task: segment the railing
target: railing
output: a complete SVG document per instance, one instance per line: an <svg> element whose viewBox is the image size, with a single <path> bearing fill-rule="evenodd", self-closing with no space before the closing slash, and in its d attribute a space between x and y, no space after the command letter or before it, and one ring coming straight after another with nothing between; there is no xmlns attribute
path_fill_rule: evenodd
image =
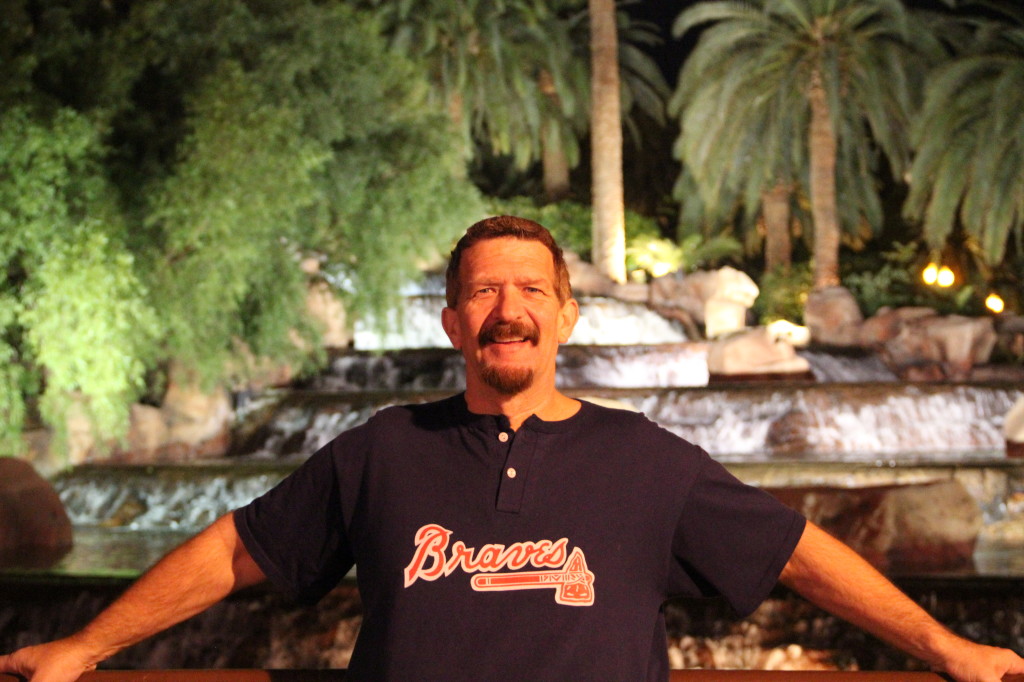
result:
<svg viewBox="0 0 1024 682"><path fill-rule="evenodd" d="M80 678L80 682L344 682L345 670L140 670L136 671L98 671L87 673ZM926 682L940 682L949 679L938 674L923 672L848 672L826 671L744 671L722 670L675 670L670 673L670 682ZM21 678L12 675L0 674L0 682L19 682Z"/></svg>

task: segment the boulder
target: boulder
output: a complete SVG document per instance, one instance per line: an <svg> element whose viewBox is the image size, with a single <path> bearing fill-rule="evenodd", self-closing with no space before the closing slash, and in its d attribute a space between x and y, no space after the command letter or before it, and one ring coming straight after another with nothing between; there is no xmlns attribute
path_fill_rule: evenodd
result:
<svg viewBox="0 0 1024 682"><path fill-rule="evenodd" d="M714 273L707 271L699 271L684 276L680 272L653 279L649 285L649 305L655 309L682 309L695 321L700 324L704 324L704 303L712 295L715 285Z"/></svg>
<svg viewBox="0 0 1024 682"><path fill-rule="evenodd" d="M943 480L919 485L883 486L860 488L781 488L769 491L783 502L800 511L809 519L846 543L879 569L900 572L948 570L970 566L983 519L979 506L963 485L957 480Z"/></svg>
<svg viewBox="0 0 1024 682"><path fill-rule="evenodd" d="M877 348L896 337L906 324L913 320L937 315L933 309L925 307L906 307L894 308L883 307L876 312L876 314L866 319L860 327L859 334L859 345L870 348Z"/></svg>
<svg viewBox="0 0 1024 682"><path fill-rule="evenodd" d="M5 457L0 459L0 559L2 563L33 566L47 566L68 551L72 545L72 530L69 518L53 486L38 474L27 461Z"/></svg>
<svg viewBox="0 0 1024 682"><path fill-rule="evenodd" d="M220 456L226 449L230 440L230 429L233 419L233 412L228 394L222 389L215 389L212 393L208 393L195 386L183 384L172 380L164 397L161 412L168 430L165 450L176 457L207 456Z"/></svg>
<svg viewBox="0 0 1024 682"><path fill-rule="evenodd" d="M863 321L863 316L853 295L844 287L837 286L812 290L808 295L804 310L804 322L810 331L813 341L820 344L847 347L860 345L860 328Z"/></svg>
<svg viewBox="0 0 1024 682"><path fill-rule="evenodd" d="M614 285L613 281L604 275L593 265L585 261L577 254L571 251L564 251L564 256L573 290L575 295L609 296Z"/></svg>
<svg viewBox="0 0 1024 682"><path fill-rule="evenodd" d="M130 414L130 426L127 441L127 445L133 456L142 457L150 457L168 442L169 434L169 429L162 410L157 407L133 403Z"/></svg>
<svg viewBox="0 0 1024 682"><path fill-rule="evenodd" d="M312 318L318 322L322 333L321 341L323 346L329 348L344 348L350 345L353 337L348 328L344 305L326 281L315 281L308 286L306 297L306 305L307 311Z"/></svg>
<svg viewBox="0 0 1024 682"><path fill-rule="evenodd" d="M797 355L793 346L784 340L773 336L766 327L758 327L738 332L726 337L715 340L709 344L707 361L709 373L713 375L743 375L789 373L804 373L811 370L807 360Z"/></svg>
<svg viewBox="0 0 1024 682"><path fill-rule="evenodd" d="M1024 457L1024 397L1020 397L1015 403L1008 412L1004 421L1004 434L1006 442L1006 451L1008 456L1013 457Z"/></svg>
<svg viewBox="0 0 1024 682"><path fill-rule="evenodd" d="M683 276L673 275L657 278L650 284L650 296L648 302L654 309L677 308L685 310L696 321L705 325L705 336L712 338L725 335L746 327L746 314L760 292L756 284L746 273L728 266L713 271L700 271Z"/></svg>
<svg viewBox="0 0 1024 682"><path fill-rule="evenodd" d="M966 380L970 376L972 367L987 362L996 343L996 335L992 319L987 317L973 318L956 315L923 317L906 322L897 336L883 344L882 353L888 365L904 379L913 379L915 375L910 369L918 367L917 376L921 367L935 366L941 369L942 378L953 380Z"/></svg>

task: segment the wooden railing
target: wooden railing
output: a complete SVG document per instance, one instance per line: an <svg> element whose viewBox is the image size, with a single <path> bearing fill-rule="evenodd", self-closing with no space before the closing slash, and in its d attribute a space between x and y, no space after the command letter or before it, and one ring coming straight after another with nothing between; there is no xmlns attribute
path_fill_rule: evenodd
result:
<svg viewBox="0 0 1024 682"><path fill-rule="evenodd" d="M80 682L344 682L345 670L160 670L114 671L87 672L80 678ZM670 682L940 682L950 679L934 673L919 672L756 671L707 670L676 670L671 672ZM19 682L21 678L12 675L0 674L0 682Z"/></svg>

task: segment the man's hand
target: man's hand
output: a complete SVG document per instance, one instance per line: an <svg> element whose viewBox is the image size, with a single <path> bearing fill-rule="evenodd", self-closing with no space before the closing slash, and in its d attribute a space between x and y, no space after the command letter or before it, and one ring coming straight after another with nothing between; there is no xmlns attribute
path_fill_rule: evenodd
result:
<svg viewBox="0 0 1024 682"><path fill-rule="evenodd" d="M944 661L935 667L949 675L959 682L1024 682L1024 660L1012 651L978 644L951 635L951 642L943 647Z"/></svg>
<svg viewBox="0 0 1024 682"><path fill-rule="evenodd" d="M72 636L46 644L23 648L7 656L0 656L0 672L9 672L28 678L33 682L72 682L84 673L95 669L97 664L123 649L202 611L234 591L261 582L266 577L245 548L238 535L232 518L229 513L164 557L82 630Z"/></svg>
<svg viewBox="0 0 1024 682"><path fill-rule="evenodd" d="M936 621L851 549L808 521L801 538L779 580L813 603L926 662L936 670L946 673L959 682L1024 682L1024 660L1012 651L973 643L954 634Z"/></svg>
<svg viewBox="0 0 1024 682"><path fill-rule="evenodd" d="M75 638L71 637L39 645L26 647L8 655L0 655L0 672L12 673L23 677L33 682L74 682L84 673L96 668L97 658L89 652Z"/></svg>

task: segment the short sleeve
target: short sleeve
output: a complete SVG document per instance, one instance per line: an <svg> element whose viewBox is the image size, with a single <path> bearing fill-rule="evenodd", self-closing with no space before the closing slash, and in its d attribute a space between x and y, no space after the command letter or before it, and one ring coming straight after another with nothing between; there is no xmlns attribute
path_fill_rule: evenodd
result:
<svg viewBox="0 0 1024 682"><path fill-rule="evenodd" d="M246 506L234 511L234 521L241 540L255 561L274 584L288 592L295 600L305 603L315 603L341 580L355 562L346 530L334 450L337 446L337 439L316 453L278 485Z"/></svg>
<svg viewBox="0 0 1024 682"><path fill-rule="evenodd" d="M676 560L692 581L725 598L740 616L749 615L768 596L801 537L806 522L803 516L760 489L742 483L719 464L704 453L699 474L688 494L674 534L673 551Z"/></svg>

